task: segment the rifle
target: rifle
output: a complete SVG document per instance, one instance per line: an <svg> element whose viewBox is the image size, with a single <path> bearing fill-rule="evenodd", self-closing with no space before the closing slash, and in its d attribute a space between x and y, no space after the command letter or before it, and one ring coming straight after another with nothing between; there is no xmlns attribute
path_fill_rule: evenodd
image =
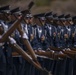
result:
<svg viewBox="0 0 76 75"><path fill-rule="evenodd" d="M76 51L76 48L70 48L71 50Z"/></svg>
<svg viewBox="0 0 76 75"><path fill-rule="evenodd" d="M35 51L36 56L42 58L51 59L55 60L60 59L58 58L64 59L69 56L66 55L68 54L63 54L57 53L50 51L44 51L46 52L42 51L42 52L37 51L36 53ZM20 56L19 53L15 52L13 52L12 54L13 58L15 56ZM28 51L27 53L30 55Z"/></svg>
<svg viewBox="0 0 76 75"><path fill-rule="evenodd" d="M24 59L26 56L26 60L29 60L27 61L32 63L30 64L32 64L37 68L44 74L42 75L50 75L49 72L43 69L38 62L31 60L29 56L28 58L28 55L16 44L11 44L13 45L9 44L14 48L12 49L17 49L15 50L19 52L17 53L20 53L23 57ZM18 20L11 26L7 32L2 35L2 38L0 42L5 42L7 40L9 35L16 29L15 26L19 26L18 25L22 19L23 17L22 18ZM28 42L28 40L26 40L27 42ZM29 46L31 45L26 45ZM25 43L26 43L26 42L25 41ZM27 44L28 44L28 43L27 43Z"/></svg>
<svg viewBox="0 0 76 75"><path fill-rule="evenodd" d="M1 36L0 42L5 42L7 39L13 32L18 26L20 22L22 19L23 18L16 20L12 25L7 31L6 33L3 33L2 38Z"/></svg>
<svg viewBox="0 0 76 75"><path fill-rule="evenodd" d="M19 30L18 24L19 25L22 19L22 18L15 22L9 29L7 32L3 34L1 39L0 42L5 42L9 35L11 35L11 34L18 27L19 32L22 32L21 34L23 36L23 34L24 32L22 32L22 30ZM32 49L32 47L30 45L28 41L28 40L26 40L24 42L30 52L30 53L33 53L32 57L33 56L34 60L37 58L34 58L35 57L35 55ZM28 43L29 47L27 46ZM20 29L22 29L20 28ZM31 50L32 50L32 51ZM34 56L33 55L34 55Z"/></svg>
<svg viewBox="0 0 76 75"><path fill-rule="evenodd" d="M66 55L71 58L75 58L75 54L68 51L63 51L64 54L68 54Z"/></svg>
<svg viewBox="0 0 76 75"><path fill-rule="evenodd" d="M62 58L63 59L67 57L67 55L65 54L56 54L55 52L49 51L45 51L47 52L35 52L36 54L41 56L45 56L52 59L57 60L55 59Z"/></svg>
<svg viewBox="0 0 76 75"><path fill-rule="evenodd" d="M27 61L31 63L32 62L33 62L32 58L19 46L16 44L14 44L14 45L10 43L9 46L10 44L10 48L11 47L19 53L19 54L23 56L23 58L27 60Z"/></svg>
<svg viewBox="0 0 76 75"><path fill-rule="evenodd" d="M45 56L49 58L52 58L53 54L54 53L50 51L42 52L44 51L40 52L38 51L34 53L41 56Z"/></svg>
<svg viewBox="0 0 76 75"><path fill-rule="evenodd" d="M22 54L23 57L25 58L25 57L28 57L26 59L32 62L33 65L41 71L44 75L50 75L49 72L43 69L40 65L36 59L31 46L30 45L28 41L28 40L24 39L23 40L29 51L30 50L32 53L31 55L32 55L33 58L34 60L34 61L29 59L29 57L26 55L26 53L23 52L23 50L21 48L19 48L19 46L16 44L15 45L12 45L14 49L16 49L18 51L18 53ZM18 27L14 27L17 26L17 23L19 25L20 21L22 20L23 17L17 21L16 23L9 28L9 30L5 33L2 35L3 38L1 39L2 41L1 42L5 42L9 35ZM23 35L23 31L21 35ZM10 31L10 32L9 31ZM27 45L28 44L28 45ZM16 45L16 46L15 46ZM17 46L17 47L16 46ZM33 55L32 54L33 54ZM25 55L25 56L24 56Z"/></svg>
<svg viewBox="0 0 76 75"><path fill-rule="evenodd" d="M61 51L68 56L72 58L75 57L76 51L74 51L70 50L70 51L65 49L65 50L61 48L59 48L49 47L51 50L58 51L58 52Z"/></svg>
<svg viewBox="0 0 76 75"><path fill-rule="evenodd" d="M3 34L1 40L0 38L0 42L4 42L8 37L10 34L11 36L11 34L18 26L21 21L22 21L23 17L22 18L14 22L14 24L12 24L12 26L8 29L7 33L5 33ZM9 6L5 6L1 8L0 9L1 11L7 9L9 9ZM31 10L31 6L32 7L34 3L32 2L31 1L29 5L28 5ZM15 10L11 10L11 12L16 12L16 10L20 9L18 8L13 9Z"/></svg>
<svg viewBox="0 0 76 75"><path fill-rule="evenodd" d="M20 11L19 7L17 7L11 10L9 9L9 5L5 6L4 6L0 8L1 13L0 16L1 14L0 19L7 21L9 21L8 15L12 15L10 16L15 18L13 19L16 20L17 19L17 15L16 12L19 12L17 13L21 12L22 13L24 10L22 10L22 12ZM32 8L34 4L34 3L32 0L28 5L27 7L30 12L31 7ZM25 11L25 13L26 13L26 12ZM1 16L2 16L2 17L1 18Z"/></svg>
<svg viewBox="0 0 76 75"><path fill-rule="evenodd" d="M65 53L61 54L56 54L54 55L54 59L64 59L69 56L66 55L68 54L63 54Z"/></svg>
<svg viewBox="0 0 76 75"><path fill-rule="evenodd" d="M28 6L28 10L31 10L32 6L33 8L34 2L32 1L28 4L27 8Z"/></svg>
<svg viewBox="0 0 76 75"><path fill-rule="evenodd" d="M49 48L52 50L57 51L61 51L61 48L54 47L50 46Z"/></svg>

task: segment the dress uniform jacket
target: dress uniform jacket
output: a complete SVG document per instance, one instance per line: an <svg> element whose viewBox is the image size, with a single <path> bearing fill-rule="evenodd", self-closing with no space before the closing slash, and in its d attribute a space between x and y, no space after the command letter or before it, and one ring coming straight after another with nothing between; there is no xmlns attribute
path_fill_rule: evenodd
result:
<svg viewBox="0 0 76 75"><path fill-rule="evenodd" d="M56 46L59 47L63 47L64 49L65 46L65 42L66 44L64 36L67 32L65 28L66 27L59 26L57 27L57 31L56 42L57 43Z"/></svg>
<svg viewBox="0 0 76 75"><path fill-rule="evenodd" d="M53 37L54 37L54 33L56 33L55 28L53 25L47 24L47 36L48 44L49 42L50 46L54 46L54 42Z"/></svg>

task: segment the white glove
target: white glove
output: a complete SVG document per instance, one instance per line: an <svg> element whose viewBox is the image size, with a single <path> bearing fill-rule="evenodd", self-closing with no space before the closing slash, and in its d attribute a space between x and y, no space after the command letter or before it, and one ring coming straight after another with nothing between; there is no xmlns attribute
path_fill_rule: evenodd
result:
<svg viewBox="0 0 76 75"><path fill-rule="evenodd" d="M28 39L28 37L26 33L24 33L22 38L27 39Z"/></svg>
<svg viewBox="0 0 76 75"><path fill-rule="evenodd" d="M11 44L15 44L16 42L14 39L9 36L10 42Z"/></svg>

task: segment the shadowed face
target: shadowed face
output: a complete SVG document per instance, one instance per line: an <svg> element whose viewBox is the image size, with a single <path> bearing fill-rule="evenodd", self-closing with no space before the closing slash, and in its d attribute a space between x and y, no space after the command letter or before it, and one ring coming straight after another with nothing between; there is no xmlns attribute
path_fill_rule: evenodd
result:
<svg viewBox="0 0 76 75"><path fill-rule="evenodd" d="M58 25L60 25L60 21L58 19L57 24Z"/></svg>
<svg viewBox="0 0 76 75"><path fill-rule="evenodd" d="M51 17L50 22L53 23L53 19Z"/></svg>
<svg viewBox="0 0 76 75"><path fill-rule="evenodd" d="M9 20L10 21L16 20L15 19L14 15L9 14L7 17Z"/></svg>
<svg viewBox="0 0 76 75"><path fill-rule="evenodd" d="M76 20L73 20L73 23L76 24Z"/></svg>
<svg viewBox="0 0 76 75"><path fill-rule="evenodd" d="M41 41L44 41L45 40L45 36L42 36L41 39Z"/></svg>
<svg viewBox="0 0 76 75"><path fill-rule="evenodd" d="M4 32L4 30L2 26L0 24L0 34L1 36Z"/></svg>

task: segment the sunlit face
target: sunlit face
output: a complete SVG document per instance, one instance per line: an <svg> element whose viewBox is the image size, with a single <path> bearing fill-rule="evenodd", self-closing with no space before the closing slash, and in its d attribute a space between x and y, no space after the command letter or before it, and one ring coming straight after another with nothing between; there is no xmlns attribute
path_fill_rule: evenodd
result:
<svg viewBox="0 0 76 75"><path fill-rule="evenodd" d="M71 20L67 21L72 25L73 25L73 21Z"/></svg>
<svg viewBox="0 0 76 75"><path fill-rule="evenodd" d="M18 17L19 20L22 16L23 15L21 15L16 16Z"/></svg>
<svg viewBox="0 0 76 75"><path fill-rule="evenodd" d="M31 24L33 21L33 17L25 17L25 20L27 24Z"/></svg>
<svg viewBox="0 0 76 75"><path fill-rule="evenodd" d="M52 25L54 21L53 18L48 17L48 21L49 20Z"/></svg>
<svg viewBox="0 0 76 75"><path fill-rule="evenodd" d="M71 20L66 20L66 21L62 23L65 25L72 25L73 23L73 21Z"/></svg>
<svg viewBox="0 0 76 75"><path fill-rule="evenodd" d="M65 20L62 21L63 25L67 25L67 21Z"/></svg>
<svg viewBox="0 0 76 75"><path fill-rule="evenodd" d="M42 25L45 25L46 21L47 20L41 20Z"/></svg>

